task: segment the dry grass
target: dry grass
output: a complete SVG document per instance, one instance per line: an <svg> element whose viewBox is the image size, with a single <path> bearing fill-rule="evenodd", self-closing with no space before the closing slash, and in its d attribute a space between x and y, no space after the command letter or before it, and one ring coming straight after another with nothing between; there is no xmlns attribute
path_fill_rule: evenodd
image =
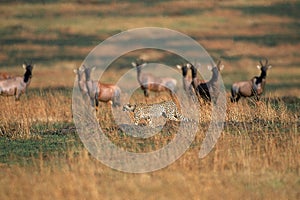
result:
<svg viewBox="0 0 300 200"><path fill-rule="evenodd" d="M97 199L104 198L123 199L133 198L162 199L203 198L208 199L222 198L239 199L247 195L249 199L258 198L297 199L299 195L300 154L299 149L300 142L299 131L299 112L290 111L286 106L286 102L281 99L267 99L257 105L250 101L243 101L239 104L228 104L225 128L214 149L203 159L198 159L198 153L210 120L210 104L204 104L201 108L201 122L195 139L188 151L174 163L164 169L146 174L128 174L116 171L102 164L91 156L85 149L75 150L68 150L64 156L48 153L39 153L39 156L31 158L32 164L28 165L1 165L0 182L0 199L54 199L63 199L67 198L78 199L88 198ZM7 99L1 99L1 109L5 117L6 121L1 122L4 133L13 134L8 137L20 137L25 140L33 137L37 139L42 136L29 134L30 127L36 122L46 124L53 120L57 122L71 122L70 101L64 92L49 92L31 93L27 98L23 97L22 102L7 101ZM109 123L113 117L109 108L106 104L101 104L101 112L98 116L100 122L111 140L117 145L130 151L147 152L161 148L173 139L173 135L163 134L144 140L137 140L120 133L113 123ZM138 93L133 100L142 99L142 94ZM177 125L172 123L166 126L173 127ZM23 105L29 104L24 110ZM17 113L22 113L16 119ZM58 112L57 107L63 108ZM10 130L12 126L17 130ZM17 109L10 110L11 106Z"/></svg>
<svg viewBox="0 0 300 200"><path fill-rule="evenodd" d="M31 131L35 124L39 124L40 123L47 127L53 123L57 123L72 122L72 116L70 108L71 103L71 99L69 97L68 92L64 91L41 91L37 90L36 92L33 92L26 96L26 95L21 96L21 101L14 101L14 97L5 97L0 99L1 109L2 110L0 116L1 120L0 125L0 132L1 136L12 138L20 138L27 139L32 137Z"/></svg>
<svg viewBox="0 0 300 200"><path fill-rule="evenodd" d="M266 135L252 144L247 133L235 136L228 132L224 132L214 150L205 158L201 160L197 159L198 145L191 148L178 160L170 166L159 171L146 174L128 174L115 171L101 164L95 160L84 150L75 154L71 150L64 159L51 156L46 159L55 160L56 164L46 165L43 155L34 160L34 165L29 167L20 167L16 165L8 167L4 165L1 170L0 176L1 192L0 199L40 199L63 199L67 198L78 199L88 198L97 199L101 198L124 199L130 198L163 199L201 198L208 199L222 198L239 199L246 196L250 199L256 198L261 199L271 198L280 199L297 199L299 195L299 155L299 148L300 142L298 134L292 130L284 134Z"/></svg>

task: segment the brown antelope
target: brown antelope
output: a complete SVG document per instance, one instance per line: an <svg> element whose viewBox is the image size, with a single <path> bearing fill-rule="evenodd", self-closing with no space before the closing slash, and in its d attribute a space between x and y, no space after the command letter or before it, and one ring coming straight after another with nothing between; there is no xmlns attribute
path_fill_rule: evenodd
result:
<svg viewBox="0 0 300 200"><path fill-rule="evenodd" d="M192 83L192 79L191 77L187 77L188 71L190 68L191 70L192 64L190 63L185 63L187 64L177 65L176 65L178 69L181 69L182 73L182 75L183 87L185 91L189 97L190 99L192 96L193 100L196 100L193 98L194 90ZM199 79L195 80L195 81L199 81L197 80Z"/></svg>
<svg viewBox="0 0 300 200"><path fill-rule="evenodd" d="M237 82L232 85L231 90L231 102L238 102L241 97L250 97L255 96L256 100L259 101L260 95L263 93L266 82L267 70L271 68L271 65L268 65L268 59L265 59L265 64L262 63L262 60L259 61L260 65L257 65L257 68L261 70L261 73L259 77L255 76L251 80L247 81Z"/></svg>
<svg viewBox="0 0 300 200"><path fill-rule="evenodd" d="M176 79L168 77L160 78L162 77L156 77L149 73L142 73L141 71L142 69L147 63L140 59L135 62L132 62L132 66L136 67L137 71L137 79L140 85L142 90L144 91L144 95L145 97L149 97L149 91L157 92L168 91L170 92L171 96L175 93L177 83Z"/></svg>
<svg viewBox="0 0 300 200"><path fill-rule="evenodd" d="M86 98L86 97L90 100L92 108L93 107L95 107L95 104L96 92L93 97L89 95L91 95L89 91L89 89L91 86L89 87L86 85L91 84L86 81L86 74L85 72L86 68L84 65L78 69L74 69L75 74L77 75L78 85L79 89L84 97ZM96 112L97 110L98 106L97 108L96 106ZM89 82L91 82L90 80Z"/></svg>
<svg viewBox="0 0 300 200"><path fill-rule="evenodd" d="M190 88L192 80L190 77L187 77L188 71L190 69L191 65L190 63L185 63L187 64L176 65L176 67L182 71L182 80L184 89L187 93L190 89Z"/></svg>
<svg viewBox="0 0 300 200"><path fill-rule="evenodd" d="M1 74L0 72L0 80L3 80L12 78L15 77L7 73L2 72Z"/></svg>
<svg viewBox="0 0 300 200"><path fill-rule="evenodd" d="M211 96L210 91L215 92L213 93L217 94L218 87L217 83L220 71L223 70L224 66L225 65L220 65L222 61L218 61L217 65L214 66L212 62L208 67L209 70L212 71L212 76L210 80L206 82L204 81L199 81L199 79L197 77L197 68L192 65L191 64L192 78L192 83L191 83L198 97L199 97L207 101L211 101Z"/></svg>
<svg viewBox="0 0 300 200"><path fill-rule="evenodd" d="M0 95L7 96L15 96L15 100L19 100L20 97L22 93L25 93L26 89L29 85L31 81L32 75L33 66L32 63L28 64L25 62L24 61L23 67L25 70L23 77L21 77L19 76L3 80L0 80Z"/></svg>
<svg viewBox="0 0 300 200"><path fill-rule="evenodd" d="M77 75L78 85L79 88L82 93L83 94L89 95L88 94L88 92L86 82L85 74L84 71L85 73L85 68L83 67L78 68L80 69L74 69L74 73Z"/></svg>
<svg viewBox="0 0 300 200"><path fill-rule="evenodd" d="M94 101L97 108L99 104L99 101L104 102L111 102L114 107L117 106L121 106L120 101L121 90L118 86L114 84L108 84L99 82L101 81L90 80L90 77L91 71L95 69L95 67L91 68L88 68L84 66L84 69L86 81L86 85L87 91L92 102L92 105L94 105Z"/></svg>

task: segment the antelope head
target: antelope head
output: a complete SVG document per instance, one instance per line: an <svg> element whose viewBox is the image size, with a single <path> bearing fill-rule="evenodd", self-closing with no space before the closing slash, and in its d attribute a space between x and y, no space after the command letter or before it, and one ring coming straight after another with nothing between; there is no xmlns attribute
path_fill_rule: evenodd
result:
<svg viewBox="0 0 300 200"><path fill-rule="evenodd" d="M272 66L268 64L268 60L269 59L265 58L265 63L263 64L262 60L259 61L260 65L257 65L257 68L261 70L261 74L262 78L265 78L267 73L267 70L271 68Z"/></svg>
<svg viewBox="0 0 300 200"><path fill-rule="evenodd" d="M24 82L25 82L29 81L32 77L32 72L34 65L32 64L32 60L29 65L25 60L23 64L24 65L22 65L25 70L24 78Z"/></svg>
<svg viewBox="0 0 300 200"><path fill-rule="evenodd" d="M224 65L222 64L221 66L221 60L218 60L217 64L215 66L214 64L211 60L211 65L209 65L207 66L208 70L212 71L215 67L218 71L222 71L224 69Z"/></svg>
<svg viewBox="0 0 300 200"><path fill-rule="evenodd" d="M133 67L142 67L146 65L147 63L142 59L135 59L137 60L131 63Z"/></svg>
<svg viewBox="0 0 300 200"><path fill-rule="evenodd" d="M84 70L86 77L86 81L90 81L91 75L91 73L97 68L94 66L90 68L86 67L83 65L84 66Z"/></svg>
<svg viewBox="0 0 300 200"><path fill-rule="evenodd" d="M182 72L183 77L186 77L188 72L188 69L190 69L192 65L189 63L185 63L187 64L176 65L177 68L183 71Z"/></svg>

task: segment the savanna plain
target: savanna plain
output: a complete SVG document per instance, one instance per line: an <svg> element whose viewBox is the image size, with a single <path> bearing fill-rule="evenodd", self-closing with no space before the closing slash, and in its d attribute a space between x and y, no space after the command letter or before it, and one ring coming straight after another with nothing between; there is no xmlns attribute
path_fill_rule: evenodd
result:
<svg viewBox="0 0 300 200"><path fill-rule="evenodd" d="M1 1L0 6L1 17L0 22L0 72L22 76L24 72L21 66L24 61L35 63L31 84L18 102L12 97L0 97L0 199L300 199L300 111L300 21L300 1L258 1L233 0L229 1L137 1L133 0L119 1L74 1L32 1ZM79 67L85 58L93 48L108 37L129 29L150 26L168 28L181 32L191 37L204 47L216 62L219 58L225 66L221 73L227 93L227 107L224 128L215 146L207 156L201 159L197 156L211 119L211 104L201 102L198 128L194 141L184 154L172 164L162 169L147 173L124 173L106 166L93 157L85 148L78 135L72 117L72 95L75 77L73 70ZM161 148L173 139L178 126L178 122L167 122L159 134L146 139L135 138L122 131L115 122L109 104L100 103L97 119L108 138L121 148L134 152L150 152ZM169 53L150 49L129 52L111 63L101 80L110 83L116 82L121 75L132 69L131 62L142 55L150 62L163 63L173 67L185 61ZM256 66L261 58L267 58L272 67L268 72L265 91L259 104L250 98L241 100L237 105L230 102L230 85L236 81L249 80L260 73ZM170 98L168 93L151 94L147 102L153 102ZM130 99L134 102L146 102L142 92L139 88Z"/></svg>

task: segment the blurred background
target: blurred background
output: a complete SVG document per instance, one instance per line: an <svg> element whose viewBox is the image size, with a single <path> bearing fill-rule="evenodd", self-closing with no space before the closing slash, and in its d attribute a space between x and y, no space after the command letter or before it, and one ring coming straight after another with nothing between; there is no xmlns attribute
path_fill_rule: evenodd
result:
<svg viewBox="0 0 300 200"><path fill-rule="evenodd" d="M221 59L226 68L221 74L228 90L234 81L249 79L260 72L256 69L259 59L266 57L273 67L268 73L266 94L281 96L300 96L300 60L299 51L300 33L299 17L300 1L282 1L278 0L272 1L258 0L249 2L241 0L215 1L171 1L167 0L159 1L138 1L134 0L116 1L97 0L85 1L54 1L40 0L25 1L19 0L17 1L2 1L0 5L1 18L0 23L0 39L1 43L0 56L0 71L10 71L16 74L24 74L20 67L24 60L28 61L32 60L37 67L34 71L34 78L30 87L71 87L74 79L73 69L79 67L87 55L94 47L107 38L128 29L144 27L162 27L172 29L188 35L201 44L215 60ZM137 51L130 56L112 64L119 69L129 69L131 61L142 53ZM147 53L149 59L160 63L171 58L154 51ZM172 64L177 64L175 59Z"/></svg>

